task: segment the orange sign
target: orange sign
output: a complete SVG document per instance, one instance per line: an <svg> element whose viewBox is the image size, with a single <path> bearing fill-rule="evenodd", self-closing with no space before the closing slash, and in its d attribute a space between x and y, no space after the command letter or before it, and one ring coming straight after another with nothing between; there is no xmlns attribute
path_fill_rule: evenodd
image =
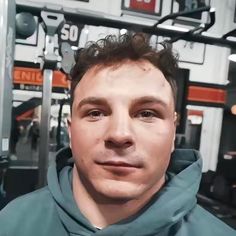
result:
<svg viewBox="0 0 236 236"><path fill-rule="evenodd" d="M146 11L149 13L155 13L155 8L156 0L131 0L130 3L130 8L132 9Z"/></svg>
<svg viewBox="0 0 236 236"><path fill-rule="evenodd" d="M214 88L210 88L198 86L189 86L188 99L187 97L188 101L202 102L209 103L225 104L226 102L226 91L222 89Z"/></svg>
<svg viewBox="0 0 236 236"><path fill-rule="evenodd" d="M37 85L41 85L42 87L43 81L43 75L41 69L22 67L14 67L14 83L17 84ZM54 71L53 73L53 77L52 86L54 87L65 88L69 88L69 86L70 82L67 79L66 75L63 73L59 71Z"/></svg>

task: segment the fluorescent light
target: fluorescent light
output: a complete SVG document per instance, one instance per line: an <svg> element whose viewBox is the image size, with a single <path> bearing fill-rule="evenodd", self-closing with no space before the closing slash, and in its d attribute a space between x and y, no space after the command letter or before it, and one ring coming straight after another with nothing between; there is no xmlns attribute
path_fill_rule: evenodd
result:
<svg viewBox="0 0 236 236"><path fill-rule="evenodd" d="M158 24L158 28L166 29L169 30L173 30L174 32L174 30L182 32L187 32L191 30L189 29L177 26L169 25L164 25L160 24L159 26Z"/></svg>
<svg viewBox="0 0 236 236"><path fill-rule="evenodd" d="M228 56L228 59L231 61L236 62L236 54L232 54Z"/></svg>
<svg viewBox="0 0 236 236"><path fill-rule="evenodd" d="M122 35L127 33L127 29L121 29L120 32L121 36Z"/></svg>

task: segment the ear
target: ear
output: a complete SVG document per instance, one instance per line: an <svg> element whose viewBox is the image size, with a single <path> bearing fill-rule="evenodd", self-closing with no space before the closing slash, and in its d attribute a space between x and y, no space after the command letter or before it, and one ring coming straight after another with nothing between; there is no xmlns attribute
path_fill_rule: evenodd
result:
<svg viewBox="0 0 236 236"><path fill-rule="evenodd" d="M70 145L69 143L71 149L71 116L68 116L67 121L68 133L70 141Z"/></svg>
<svg viewBox="0 0 236 236"><path fill-rule="evenodd" d="M173 152L175 148L175 143L176 133L176 129L178 122L178 116L177 112L174 112L174 132L173 136L172 145L171 152Z"/></svg>

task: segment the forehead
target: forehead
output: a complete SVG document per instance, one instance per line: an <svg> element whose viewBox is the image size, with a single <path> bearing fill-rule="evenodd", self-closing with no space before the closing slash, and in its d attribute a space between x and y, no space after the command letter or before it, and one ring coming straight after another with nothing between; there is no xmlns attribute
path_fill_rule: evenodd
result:
<svg viewBox="0 0 236 236"><path fill-rule="evenodd" d="M107 67L103 66L96 66L87 71L78 84L74 92L74 96L75 100L81 99L85 97L92 96L98 96L111 98L116 96L120 98L124 96L127 98L137 98L141 96L154 96L159 97L169 103L173 98L171 87L160 70L147 61L139 61L135 62L131 61L127 61L124 63L115 65Z"/></svg>

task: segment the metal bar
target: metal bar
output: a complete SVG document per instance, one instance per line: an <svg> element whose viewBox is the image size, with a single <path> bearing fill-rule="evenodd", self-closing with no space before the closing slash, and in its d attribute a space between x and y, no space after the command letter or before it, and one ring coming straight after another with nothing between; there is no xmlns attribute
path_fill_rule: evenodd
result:
<svg viewBox="0 0 236 236"><path fill-rule="evenodd" d="M210 23L208 24L206 24L205 28L200 32L206 31L212 27L215 23L215 19L216 21L215 16L215 8L211 8L209 13L210 15Z"/></svg>
<svg viewBox="0 0 236 236"><path fill-rule="evenodd" d="M13 81L12 77L12 73L14 58L14 51L15 29L15 0L0 0L0 30L1 34L0 41L0 164L6 163L7 156L9 155L9 144L12 118L11 114L12 110L12 81Z"/></svg>
<svg viewBox="0 0 236 236"><path fill-rule="evenodd" d="M30 6L23 0L16 1L18 11L29 11L36 15L40 15L42 9L48 9L53 12L56 12L64 14L66 18L84 24L88 24L98 26L103 26L117 28L121 29L124 28L128 30L134 30L132 31L142 32L155 35L169 37L180 37L185 40L188 41L196 42L213 45L224 47L235 48L236 50L236 41L232 41L224 38L210 36L199 34L190 34L185 36L186 31L175 30L177 29L168 25L159 25L155 28L153 28L153 25L147 24L144 20L141 24L134 21L128 20L123 17L118 17L106 14L99 14L95 12L87 11L82 11L78 9L74 9L59 7L52 7L52 5L48 6L44 4L34 3Z"/></svg>
<svg viewBox="0 0 236 236"><path fill-rule="evenodd" d="M199 34L188 34L188 32L172 30L173 29L167 29L161 26L161 25L157 27L157 28L154 32L153 29L148 27L143 28L143 32L150 34L153 34L168 37L179 37L184 40L188 41L201 43L218 46L232 48L236 48L236 41L231 40L227 40L222 38L213 37Z"/></svg>
<svg viewBox="0 0 236 236"><path fill-rule="evenodd" d="M170 19L175 19L180 16L190 16L195 13L200 13L205 11L209 11L210 9L210 7L208 6L204 7L203 7L188 11L184 11L176 13L170 14L166 16L165 16L158 21L154 26L156 27L157 25L162 23Z"/></svg>
<svg viewBox="0 0 236 236"><path fill-rule="evenodd" d="M221 37L225 39L230 36L234 36L236 33L236 29L234 29L224 34L224 35Z"/></svg>
<svg viewBox="0 0 236 236"><path fill-rule="evenodd" d="M192 29L187 32L182 36L177 37L173 37L169 40L168 41L169 43L173 43L181 39L183 39L188 35L192 35L196 34L200 35L200 33L201 33L208 30L208 29L214 25L215 21L215 9L213 8L211 8L210 13L210 23L206 24L201 24L198 26Z"/></svg>
<svg viewBox="0 0 236 236"><path fill-rule="evenodd" d="M46 182L46 176L48 165L49 142L49 127L50 123L51 105L52 86L53 70L44 69L43 76L44 77L43 81L42 106L41 116L40 133L39 155L39 184L38 188L39 187L45 186Z"/></svg>

